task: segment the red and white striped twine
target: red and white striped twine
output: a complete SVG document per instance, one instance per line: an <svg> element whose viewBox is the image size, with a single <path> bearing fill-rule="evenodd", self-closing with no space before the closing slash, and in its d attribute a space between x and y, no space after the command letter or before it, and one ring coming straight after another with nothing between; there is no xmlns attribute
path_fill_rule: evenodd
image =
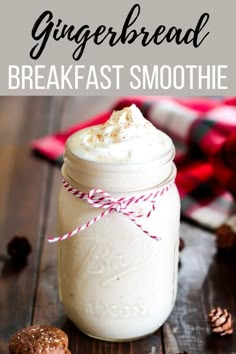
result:
<svg viewBox="0 0 236 354"><path fill-rule="evenodd" d="M95 223L110 213L114 211L119 212L125 215L141 229L143 233L156 240L160 240L160 237L153 235L147 230L143 229L142 222L137 221L143 218L148 218L155 209L155 203L158 197L163 195L171 188L173 184L171 183L156 191L152 193L148 194L144 194L137 197L128 197L130 198L123 197L117 198L113 197L108 193L100 189L93 189L86 193L77 190L70 185L63 179L63 184L67 191L74 195L74 196L86 201L90 205L95 208L104 209L99 215L88 221L74 230L68 233L58 237L49 237L48 240L50 243L64 240L73 236ZM128 210L128 207L133 204L137 204L143 202L151 202L151 207L147 214L140 214L134 211Z"/></svg>

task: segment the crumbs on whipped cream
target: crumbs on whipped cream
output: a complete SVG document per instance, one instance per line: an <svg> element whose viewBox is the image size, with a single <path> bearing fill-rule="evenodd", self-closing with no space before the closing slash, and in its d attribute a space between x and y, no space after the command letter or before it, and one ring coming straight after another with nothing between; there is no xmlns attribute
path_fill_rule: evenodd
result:
<svg viewBox="0 0 236 354"><path fill-rule="evenodd" d="M75 133L68 140L68 145L72 153L80 158L92 161L120 163L128 163L133 162L135 163L149 161L164 156L171 148L173 144L171 140L166 134L159 130L150 122L144 118L140 110L133 103L130 107L126 107L119 111L114 111L109 119L105 123L98 125L86 128Z"/></svg>

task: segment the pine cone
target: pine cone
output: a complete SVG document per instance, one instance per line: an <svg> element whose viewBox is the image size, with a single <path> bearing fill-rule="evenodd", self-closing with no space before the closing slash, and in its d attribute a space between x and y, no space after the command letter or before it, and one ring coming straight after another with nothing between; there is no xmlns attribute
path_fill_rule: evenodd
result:
<svg viewBox="0 0 236 354"><path fill-rule="evenodd" d="M213 308L209 314L209 320L212 327L212 331L221 335L219 336L223 336L234 333L233 332L233 326L232 317L230 313L228 313L227 309L222 310L220 307L215 308L217 309Z"/></svg>
<svg viewBox="0 0 236 354"><path fill-rule="evenodd" d="M236 234L233 230L230 225L226 224L223 224L217 228L216 231L216 237L217 245L218 249L228 249L236 246Z"/></svg>
<svg viewBox="0 0 236 354"><path fill-rule="evenodd" d="M8 253L11 257L13 262L19 264L17 263L22 264L26 262L26 259L29 254L32 250L31 246L27 238L23 236L14 236L10 241L7 246L7 251Z"/></svg>

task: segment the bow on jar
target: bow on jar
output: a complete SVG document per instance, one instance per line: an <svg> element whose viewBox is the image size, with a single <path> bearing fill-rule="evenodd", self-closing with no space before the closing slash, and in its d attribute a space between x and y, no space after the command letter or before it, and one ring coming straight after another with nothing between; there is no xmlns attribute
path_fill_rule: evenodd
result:
<svg viewBox="0 0 236 354"><path fill-rule="evenodd" d="M119 212L125 215L141 229L143 233L147 235L151 238L156 240L160 240L160 237L156 235L152 235L148 230L144 229L141 222L142 218L148 218L155 209L155 203L157 198L165 194L172 187L172 183L169 184L160 189L159 189L152 193L141 195L137 197L124 198L126 197L117 198L113 197L108 193L100 189L92 189L87 193L79 191L71 186L63 179L63 184L67 191L79 198L85 201L90 205L95 208L104 209L101 213L69 233L56 237L49 237L48 240L50 242L55 242L64 240L73 236L79 233L89 227L93 224L97 222L104 217L114 211ZM142 214L132 211L128 207L132 204L137 204L143 202L151 202L151 207L147 214Z"/></svg>

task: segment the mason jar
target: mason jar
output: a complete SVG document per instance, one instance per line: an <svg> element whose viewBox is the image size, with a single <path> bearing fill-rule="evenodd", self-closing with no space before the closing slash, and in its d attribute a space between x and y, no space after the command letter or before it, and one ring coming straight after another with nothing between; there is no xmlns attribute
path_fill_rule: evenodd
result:
<svg viewBox="0 0 236 354"><path fill-rule="evenodd" d="M62 174L65 181L60 190L58 208L58 233L65 236L58 241L58 272L59 294L66 313L79 330L92 337L112 341L127 341L140 338L154 332L166 321L172 310L175 303L177 284L180 207L179 195L175 184L176 168L173 162L175 151L173 145L163 156L141 163L119 163L92 161L76 156L72 150L74 135L67 140ZM73 237L70 233L75 230ZM86 198L79 197L77 193Z"/></svg>

